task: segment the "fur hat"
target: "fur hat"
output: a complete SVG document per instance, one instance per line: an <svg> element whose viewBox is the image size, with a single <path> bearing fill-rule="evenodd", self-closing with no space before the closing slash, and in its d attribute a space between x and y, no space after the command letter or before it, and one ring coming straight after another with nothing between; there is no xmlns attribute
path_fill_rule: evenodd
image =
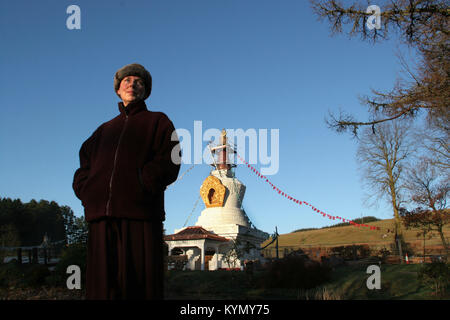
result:
<svg viewBox="0 0 450 320"><path fill-rule="evenodd" d="M114 87L116 94L120 86L122 79L128 76L137 76L141 78L144 82L145 86L145 91L143 100L147 99L150 95L152 87L152 78L150 74L142 65L134 63L135 64L130 64L123 67L117 71L114 77Z"/></svg>

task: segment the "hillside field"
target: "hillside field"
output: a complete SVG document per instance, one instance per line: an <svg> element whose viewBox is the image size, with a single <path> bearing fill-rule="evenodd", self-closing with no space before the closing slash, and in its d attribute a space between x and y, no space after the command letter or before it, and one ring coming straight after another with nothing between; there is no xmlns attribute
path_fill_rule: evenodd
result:
<svg viewBox="0 0 450 320"><path fill-rule="evenodd" d="M279 247L282 252L284 248L289 248L328 247L332 247L350 245L367 244L372 247L389 249L390 245L394 243L394 234L385 232L389 229L393 230L394 219L387 219L374 222L366 223L366 225L380 227L382 230L371 230L366 227L342 226L315 230L301 231L284 234L279 235ZM420 229L404 229L404 241L416 251L423 252L423 236L416 236ZM437 232L433 232L429 234L431 238L427 236L425 244L426 250L438 250L442 248L441 238ZM444 226L444 235L448 243L450 237L450 225ZM275 242L266 249L273 251L275 248ZM267 239L261 246L266 245L272 239Z"/></svg>

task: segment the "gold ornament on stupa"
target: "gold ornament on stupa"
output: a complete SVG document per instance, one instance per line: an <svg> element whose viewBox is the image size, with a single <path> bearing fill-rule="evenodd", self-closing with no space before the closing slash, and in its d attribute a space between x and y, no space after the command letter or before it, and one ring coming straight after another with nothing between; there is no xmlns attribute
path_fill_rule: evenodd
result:
<svg viewBox="0 0 450 320"><path fill-rule="evenodd" d="M207 208L214 207L222 207L224 203L226 188L217 177L210 175L204 181L200 189L200 194Z"/></svg>

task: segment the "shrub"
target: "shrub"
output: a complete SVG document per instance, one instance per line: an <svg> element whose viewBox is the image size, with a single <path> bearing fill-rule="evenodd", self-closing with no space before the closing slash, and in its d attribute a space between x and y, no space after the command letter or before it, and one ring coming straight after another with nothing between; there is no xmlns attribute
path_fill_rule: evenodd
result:
<svg viewBox="0 0 450 320"><path fill-rule="evenodd" d="M54 271L53 273L45 278L45 284L51 287L60 287L65 285L66 281L68 275L66 275L66 278L65 278L59 274L56 274Z"/></svg>
<svg viewBox="0 0 450 320"><path fill-rule="evenodd" d="M10 261L10 262L6 264L0 265L0 286L2 287L6 287L11 285L15 285L24 275L22 271L22 269L20 265L13 261Z"/></svg>
<svg viewBox="0 0 450 320"><path fill-rule="evenodd" d="M419 269L418 274L418 279L423 283L430 286L433 289L436 296L440 296L444 295L449 285L450 281L450 265L444 262L434 262L430 264L425 264Z"/></svg>
<svg viewBox="0 0 450 320"><path fill-rule="evenodd" d="M378 256L381 260L384 264L385 263L388 256L391 255L391 251L390 251L385 248L383 248L378 251Z"/></svg>
<svg viewBox="0 0 450 320"><path fill-rule="evenodd" d="M362 245L357 246L357 254L358 258L366 258L370 256L371 252L371 251L370 247L366 244Z"/></svg>
<svg viewBox="0 0 450 320"><path fill-rule="evenodd" d="M271 288L293 288L310 289L329 281L331 278L331 268L328 267L319 263L300 256L289 256L280 260L275 260L269 264L263 278L263 286Z"/></svg>
<svg viewBox="0 0 450 320"><path fill-rule="evenodd" d="M45 284L45 281L46 277L50 276L51 272L49 271L47 266L43 265L33 265L25 272L24 279L24 283L22 283L26 286L35 287L40 286Z"/></svg>
<svg viewBox="0 0 450 320"><path fill-rule="evenodd" d="M61 287L66 285L66 280L69 275L66 273L68 266L72 265L76 265L80 267L81 275L81 281L84 282L85 280L86 263L87 255L87 249L86 245L82 244L73 244L63 250L60 260L56 266L54 276L46 280L50 283L55 284L60 283Z"/></svg>
<svg viewBox="0 0 450 320"><path fill-rule="evenodd" d="M356 245L340 246L331 248L331 252L335 255L339 256L345 260L352 260L360 258L365 258L370 256L371 252L371 251L370 247L366 244L362 245Z"/></svg>

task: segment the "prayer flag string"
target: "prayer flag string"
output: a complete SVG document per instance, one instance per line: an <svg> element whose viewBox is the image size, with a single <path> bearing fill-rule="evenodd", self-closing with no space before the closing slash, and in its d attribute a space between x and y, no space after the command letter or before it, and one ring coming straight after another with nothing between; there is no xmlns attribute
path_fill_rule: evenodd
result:
<svg viewBox="0 0 450 320"><path fill-rule="evenodd" d="M348 223L353 226L359 228L369 228L366 230L381 230L381 228L379 227L356 223L354 221L338 216L334 216L322 211L311 204L305 201L299 200L291 196L279 188L270 181L267 177L263 175L256 169L248 163L245 159L241 158L239 154L236 152L237 157L253 172L260 178L271 186L273 190L277 192L278 194L295 203L299 205L305 205L310 207L311 209L324 217L326 217L331 220L340 220L345 223ZM389 229L387 232L391 232Z"/></svg>

